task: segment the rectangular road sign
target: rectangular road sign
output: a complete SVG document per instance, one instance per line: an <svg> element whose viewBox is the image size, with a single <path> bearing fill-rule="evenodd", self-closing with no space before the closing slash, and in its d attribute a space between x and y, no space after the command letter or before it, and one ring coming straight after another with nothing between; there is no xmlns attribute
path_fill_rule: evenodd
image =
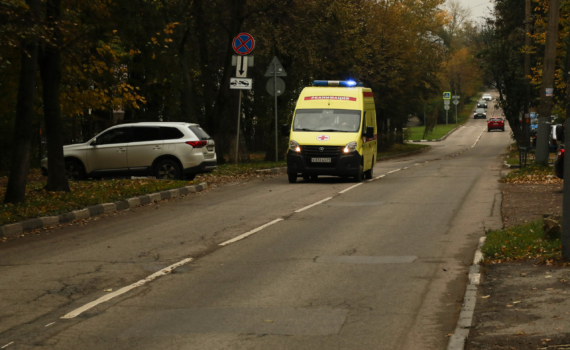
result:
<svg viewBox="0 0 570 350"><path fill-rule="evenodd" d="M445 106L450 105L450 100L444 100L444 105L447 105Z"/></svg>
<svg viewBox="0 0 570 350"><path fill-rule="evenodd" d="M444 92L443 94L443 98L444 100L448 100L451 99L451 92Z"/></svg>
<svg viewBox="0 0 570 350"><path fill-rule="evenodd" d="M252 90L252 79L250 78L230 78L230 89Z"/></svg>
<svg viewBox="0 0 570 350"><path fill-rule="evenodd" d="M237 57L236 68L236 77L240 78L244 78L247 77L248 63L248 57L246 56L239 56Z"/></svg>

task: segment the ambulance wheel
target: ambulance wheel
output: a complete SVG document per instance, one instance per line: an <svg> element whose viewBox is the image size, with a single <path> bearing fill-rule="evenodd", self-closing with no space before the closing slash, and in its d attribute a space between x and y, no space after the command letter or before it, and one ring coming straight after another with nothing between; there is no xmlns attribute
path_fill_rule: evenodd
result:
<svg viewBox="0 0 570 350"><path fill-rule="evenodd" d="M364 178L367 179L372 179L373 177L374 160L374 158L373 157L371 167L368 171L364 172Z"/></svg>
<svg viewBox="0 0 570 350"><path fill-rule="evenodd" d="M297 174L295 173L291 174L290 172L288 175L288 179L289 183L296 183L297 179Z"/></svg>
<svg viewBox="0 0 570 350"><path fill-rule="evenodd" d="M308 181L310 180L310 175L306 174L303 174L302 176L303 180Z"/></svg>
<svg viewBox="0 0 570 350"><path fill-rule="evenodd" d="M364 177L363 165L360 165L359 168L358 172L355 176L354 174L354 181L357 182L362 182Z"/></svg>

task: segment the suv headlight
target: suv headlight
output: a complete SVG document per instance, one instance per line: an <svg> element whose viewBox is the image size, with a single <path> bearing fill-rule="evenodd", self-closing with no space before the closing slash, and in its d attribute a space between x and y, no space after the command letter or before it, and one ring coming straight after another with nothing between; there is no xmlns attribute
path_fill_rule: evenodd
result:
<svg viewBox="0 0 570 350"><path fill-rule="evenodd" d="M344 153L347 153L356 151L357 146L357 142L355 141L354 141L347 144L344 149Z"/></svg>
<svg viewBox="0 0 570 350"><path fill-rule="evenodd" d="M296 142L296 141L292 140L290 142L290 150L295 152L300 153L301 151L300 145Z"/></svg>

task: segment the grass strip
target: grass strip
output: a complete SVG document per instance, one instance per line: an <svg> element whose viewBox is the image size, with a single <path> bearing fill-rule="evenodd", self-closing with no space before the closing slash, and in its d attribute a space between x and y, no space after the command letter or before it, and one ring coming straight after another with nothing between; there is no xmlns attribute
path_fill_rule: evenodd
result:
<svg viewBox="0 0 570 350"><path fill-rule="evenodd" d="M31 182L26 186L26 202L18 204L0 204L0 226L32 218L58 215L97 204L113 202L130 198L141 195L148 194L195 184L198 182L146 179L137 179L131 180L118 179L114 180L90 181L70 181L71 192L49 192L41 189L47 184L43 181ZM0 203L2 202L7 188L0 188Z"/></svg>
<svg viewBox="0 0 570 350"><path fill-rule="evenodd" d="M544 260L553 259L559 259L561 254L561 243L560 239L550 240L544 240L543 235L542 220L538 220L526 224L505 229L488 232L486 240L482 250L485 262L495 262L530 259L540 259Z"/></svg>
<svg viewBox="0 0 570 350"><path fill-rule="evenodd" d="M428 137L428 139L440 139L460 124L450 124L446 125L438 125L434 128L432 133ZM410 135L407 140L422 140L425 128L425 126L421 126L417 127L411 127L407 129Z"/></svg>
<svg viewBox="0 0 570 350"><path fill-rule="evenodd" d="M550 183L562 183L562 180L557 178L554 173L554 169L549 166L538 165L534 164L527 165L527 167L510 171L500 182L507 183L541 183L545 184Z"/></svg>
<svg viewBox="0 0 570 350"><path fill-rule="evenodd" d="M404 155L410 152L429 147L429 145L413 144L393 144L390 148L386 150L378 151L377 155L378 159L385 157L401 155Z"/></svg>

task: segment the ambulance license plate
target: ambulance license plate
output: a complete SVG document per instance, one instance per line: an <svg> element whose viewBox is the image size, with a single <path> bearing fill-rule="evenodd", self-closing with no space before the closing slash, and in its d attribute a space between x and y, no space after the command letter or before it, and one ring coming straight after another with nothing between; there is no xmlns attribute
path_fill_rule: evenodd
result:
<svg viewBox="0 0 570 350"><path fill-rule="evenodd" d="M312 158L311 161L313 163L331 163L331 158Z"/></svg>

